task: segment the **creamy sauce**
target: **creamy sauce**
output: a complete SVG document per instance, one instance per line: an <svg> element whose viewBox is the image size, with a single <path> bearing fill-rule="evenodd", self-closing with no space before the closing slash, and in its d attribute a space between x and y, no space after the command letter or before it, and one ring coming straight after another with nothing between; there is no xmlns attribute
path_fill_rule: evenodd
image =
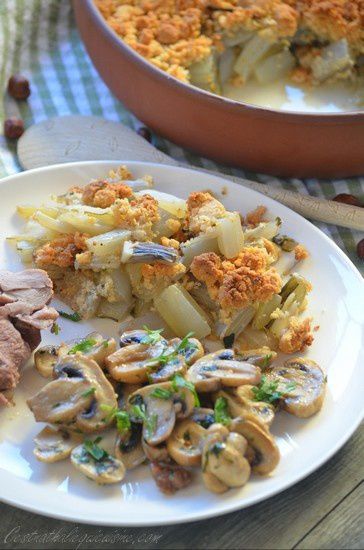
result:
<svg viewBox="0 0 364 550"><path fill-rule="evenodd" d="M336 83L324 85L315 88L300 86L289 81L279 81L268 84L262 85L252 80L245 85L236 87L231 85L226 85L224 89L224 95L229 98L234 100L269 108L285 111L293 111L317 113L333 113L353 111L359 110L364 111L364 85L363 81L355 84L343 83Z"/></svg>

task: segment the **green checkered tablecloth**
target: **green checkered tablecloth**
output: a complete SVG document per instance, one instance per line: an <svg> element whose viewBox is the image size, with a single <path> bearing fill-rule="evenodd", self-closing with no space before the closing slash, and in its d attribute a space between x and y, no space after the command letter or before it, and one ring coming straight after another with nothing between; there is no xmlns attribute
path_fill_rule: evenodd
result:
<svg viewBox="0 0 364 550"><path fill-rule="evenodd" d="M32 93L28 101L15 104L5 97L0 113L1 120L6 116L19 114L24 120L26 126L52 116L74 114L95 115L122 122L134 129L141 125L109 91L96 72L83 46L76 27L70 0L0 0L0 91L4 94L8 78L17 71L25 74L31 82ZM157 136L152 136L155 145L177 159L198 166L217 169L223 172L243 176L270 185L330 199L339 193L351 193L363 198L364 186L364 178L328 181L289 179L285 180L218 166L211 161L193 155ZM356 243L364 237L360 233L337 227L318 223L317 225L341 247L360 270L364 274L364 263L356 257ZM14 173L21 169L17 162L15 146L0 135L0 177Z"/></svg>

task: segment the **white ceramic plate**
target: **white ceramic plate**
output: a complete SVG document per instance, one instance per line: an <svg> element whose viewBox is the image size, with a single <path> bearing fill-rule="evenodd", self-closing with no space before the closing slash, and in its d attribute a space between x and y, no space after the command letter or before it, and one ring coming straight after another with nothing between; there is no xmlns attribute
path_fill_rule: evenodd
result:
<svg viewBox="0 0 364 550"><path fill-rule="evenodd" d="M39 513L73 521L118 526L159 525L203 519L252 505L289 487L319 467L343 445L358 426L363 414L363 368L364 286L360 275L344 254L319 230L289 209L257 193L216 177L179 168L128 162L136 177L148 173L154 176L157 188L184 197L194 190L210 189L217 194L228 208L247 212L259 204L267 205L272 216L280 216L284 222L284 232L307 245L312 255L301 270L313 284L309 311L320 328L308 355L319 363L328 374L328 393L321 412L309 420L300 420L281 412L277 417L272 428L282 455L278 468L269 478L252 478L244 488L217 495L207 492L198 479L188 488L168 498L159 492L145 467L129 473L121 485L100 487L83 477L66 462L50 465L37 462L32 453L32 438L40 429L25 406L25 399L44 383L30 366L26 369L15 395L16 408L0 411L0 495L3 501ZM0 185L0 237L16 233L22 225L14 212L18 203L38 204L52 193L59 193L74 185L85 185L90 178L104 175L116 162L84 162L38 169L4 179ZM96 328L106 333L117 334L117 323L101 320L76 324L61 318L62 339L84 335ZM14 250L2 240L1 245L1 268L18 270L22 267ZM45 335L44 343L57 342L55 335ZM222 187L229 189L227 195L221 196Z"/></svg>

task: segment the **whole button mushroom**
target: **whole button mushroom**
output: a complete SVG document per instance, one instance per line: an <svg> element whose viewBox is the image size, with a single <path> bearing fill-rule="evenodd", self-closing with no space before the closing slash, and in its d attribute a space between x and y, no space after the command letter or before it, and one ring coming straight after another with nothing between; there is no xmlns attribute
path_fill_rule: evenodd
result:
<svg viewBox="0 0 364 550"><path fill-rule="evenodd" d="M255 422L246 419L242 417L238 417L232 421L229 427L230 431L244 436L249 446L247 454L249 458L253 472L262 475L266 475L273 471L279 462L280 456L279 450L275 442L273 437L268 430Z"/></svg>
<svg viewBox="0 0 364 550"><path fill-rule="evenodd" d="M250 476L251 470L249 463L244 455L247 449L247 442L245 438L236 433L230 433L228 429L219 424L215 424L208 429L203 448L202 459L203 480L206 487L212 492L221 493L226 491L230 488L236 487L240 487L246 484Z"/></svg>

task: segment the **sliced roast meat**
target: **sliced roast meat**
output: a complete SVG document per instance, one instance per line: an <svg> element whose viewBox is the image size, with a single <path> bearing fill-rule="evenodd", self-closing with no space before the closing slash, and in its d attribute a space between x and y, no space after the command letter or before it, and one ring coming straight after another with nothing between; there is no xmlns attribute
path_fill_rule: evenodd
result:
<svg viewBox="0 0 364 550"><path fill-rule="evenodd" d="M53 295L53 286L51 280L45 271L38 269L31 269L16 273L8 271L0 271L0 406L10 404L12 392L19 380L20 368L29 358L32 352L39 344L41 340L40 330L50 329L59 314L54 308L47 306Z"/></svg>

